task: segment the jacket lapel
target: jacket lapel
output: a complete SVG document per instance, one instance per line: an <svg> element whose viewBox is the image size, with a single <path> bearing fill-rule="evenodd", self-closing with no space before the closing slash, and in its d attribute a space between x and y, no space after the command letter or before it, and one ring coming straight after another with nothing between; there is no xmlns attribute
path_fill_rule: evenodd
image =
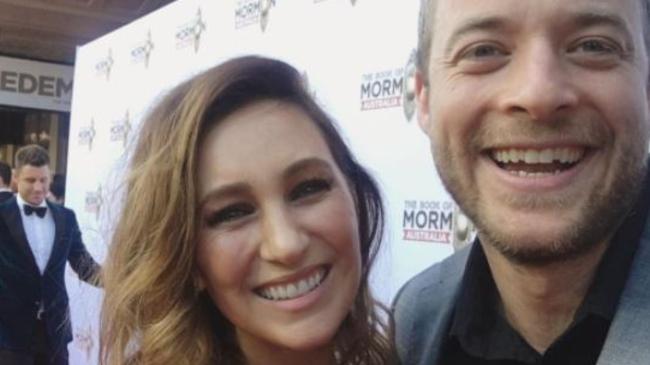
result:
<svg viewBox="0 0 650 365"><path fill-rule="evenodd" d="M61 239L64 232L65 226L65 220L64 215L60 206L47 202L48 207L52 215L54 221L55 227L55 231L52 249L51 253L45 268L46 272L51 264L51 263L56 262L57 258L56 258L61 252Z"/></svg>
<svg viewBox="0 0 650 365"><path fill-rule="evenodd" d="M647 222L629 274L628 280L619 302L616 314L611 325L597 365L626 365L647 364L650 360L650 346L648 346L648 338L650 338L650 325L647 321L650 317L650 270L650 217Z"/></svg>
<svg viewBox="0 0 650 365"><path fill-rule="evenodd" d="M27 240L18 204L14 196L9 203L2 205L3 209L0 212L2 218L6 223L12 238L12 244L15 244L17 249L23 252L24 256L28 259L35 271L40 274L34 256Z"/></svg>

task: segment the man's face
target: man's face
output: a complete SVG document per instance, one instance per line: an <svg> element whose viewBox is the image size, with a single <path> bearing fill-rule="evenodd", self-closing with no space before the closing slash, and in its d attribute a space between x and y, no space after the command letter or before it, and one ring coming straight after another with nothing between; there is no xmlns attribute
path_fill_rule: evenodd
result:
<svg viewBox="0 0 650 365"><path fill-rule="evenodd" d="M579 253L607 239L631 204L643 176L649 136L647 80L648 62L642 34L641 7L637 0L438 0L427 80L419 73L417 81L420 124L430 138L436 166L446 187L479 228L481 238L495 245L503 254L517 261L538 262L553 260Z"/></svg>
<svg viewBox="0 0 650 365"><path fill-rule="evenodd" d="M50 178L50 173L49 166L46 165L38 167L30 165L25 165L16 171L14 181L15 181L18 193L25 202L36 206L41 204L45 198L49 190Z"/></svg>

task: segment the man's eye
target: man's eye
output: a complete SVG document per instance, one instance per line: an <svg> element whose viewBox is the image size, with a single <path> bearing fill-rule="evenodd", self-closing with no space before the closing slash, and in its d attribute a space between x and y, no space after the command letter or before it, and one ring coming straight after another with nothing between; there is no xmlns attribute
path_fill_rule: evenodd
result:
<svg viewBox="0 0 650 365"><path fill-rule="evenodd" d="M310 179L300 183L290 191L289 196L289 200L293 201L316 195L331 190L331 181L324 179Z"/></svg>
<svg viewBox="0 0 650 365"><path fill-rule="evenodd" d="M608 54L618 53L619 49L618 47L610 43L603 40L595 39L589 39L579 43L577 46L574 47L569 51L576 52L597 53Z"/></svg>
<svg viewBox="0 0 650 365"><path fill-rule="evenodd" d="M481 44L468 48L462 55L462 59L469 60L479 60L479 59L492 57L501 56L505 55L505 52L495 45L491 44Z"/></svg>
<svg viewBox="0 0 650 365"><path fill-rule="evenodd" d="M208 226L213 227L217 226L221 224L232 222L245 217L251 214L255 211L254 207L248 204L239 203L237 204L230 205L211 214L206 218L206 222Z"/></svg>

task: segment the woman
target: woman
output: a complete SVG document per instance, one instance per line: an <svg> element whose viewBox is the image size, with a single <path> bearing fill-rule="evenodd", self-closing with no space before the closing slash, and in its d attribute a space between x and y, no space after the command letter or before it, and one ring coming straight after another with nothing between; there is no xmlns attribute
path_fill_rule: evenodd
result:
<svg viewBox="0 0 650 365"><path fill-rule="evenodd" d="M221 64L176 87L154 108L144 123L130 167L123 210L116 229L105 268L105 297L102 310L101 361L104 365L131 364L314 364L388 364L392 355L388 331L377 312L381 307L369 294L368 275L381 237L383 218L382 198L373 180L354 159L329 118L305 90L299 72L283 62L259 57L243 57Z"/></svg>

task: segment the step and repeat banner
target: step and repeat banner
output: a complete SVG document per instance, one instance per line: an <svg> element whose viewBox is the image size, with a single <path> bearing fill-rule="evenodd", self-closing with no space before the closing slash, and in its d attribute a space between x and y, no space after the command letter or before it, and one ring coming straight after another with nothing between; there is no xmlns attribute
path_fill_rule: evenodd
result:
<svg viewBox="0 0 650 365"><path fill-rule="evenodd" d="M378 298L388 304L403 283L418 272L448 255L471 238L471 225L457 208L440 183L431 158L428 140L416 123L414 93L414 55L417 39L418 0L180 0L78 49L74 79L66 201L77 213L85 241L90 251L101 261L105 257L117 211L123 173L142 118L152 103L173 86L199 72L234 56L256 54L282 59L300 69L317 99L334 118L358 159L371 171L380 183L386 201L387 223L385 241L372 276L372 286ZM71 364L96 364L98 321L102 291L80 282L70 270L66 279L71 300L74 341L70 346Z"/></svg>

